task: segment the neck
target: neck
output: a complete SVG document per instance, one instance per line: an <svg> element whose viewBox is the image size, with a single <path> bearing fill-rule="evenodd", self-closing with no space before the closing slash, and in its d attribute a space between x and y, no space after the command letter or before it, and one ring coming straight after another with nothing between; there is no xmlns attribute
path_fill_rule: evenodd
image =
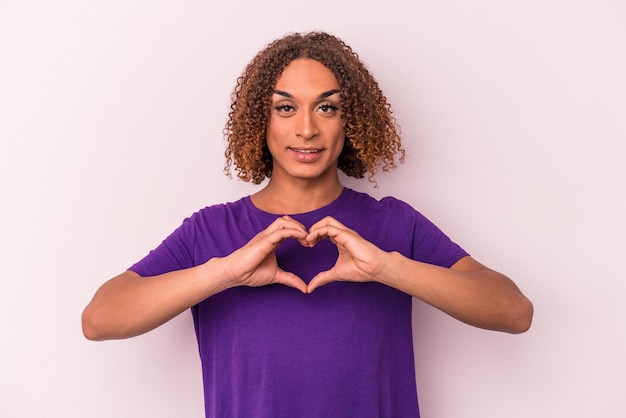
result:
<svg viewBox="0 0 626 418"><path fill-rule="evenodd" d="M281 182L275 181L271 178L267 186L260 191L251 196L251 200L256 207L269 213L282 214L295 214L309 212L325 206L337 199L343 190L343 186L337 176L334 181L318 182L313 183L304 181Z"/></svg>

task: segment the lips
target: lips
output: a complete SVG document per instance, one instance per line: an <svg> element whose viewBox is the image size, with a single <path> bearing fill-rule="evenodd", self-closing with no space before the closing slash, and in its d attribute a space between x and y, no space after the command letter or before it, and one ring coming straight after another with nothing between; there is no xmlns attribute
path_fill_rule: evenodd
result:
<svg viewBox="0 0 626 418"><path fill-rule="evenodd" d="M321 154L324 149L312 148L290 148L288 149L294 153L296 159L301 162L311 162L316 161Z"/></svg>
<svg viewBox="0 0 626 418"><path fill-rule="evenodd" d="M308 154L318 153L321 152L321 149L304 149L290 148L294 151L299 153Z"/></svg>

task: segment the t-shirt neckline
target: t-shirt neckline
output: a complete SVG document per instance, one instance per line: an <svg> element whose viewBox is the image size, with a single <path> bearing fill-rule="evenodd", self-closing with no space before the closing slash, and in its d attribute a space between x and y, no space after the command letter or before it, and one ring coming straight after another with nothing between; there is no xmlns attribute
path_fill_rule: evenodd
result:
<svg viewBox="0 0 626 418"><path fill-rule="evenodd" d="M328 204L314 210L305 212L297 213L289 213L277 214L268 212L261 209L256 206L252 203L250 195L246 196L242 199L243 203L253 212L257 213L270 218L276 218L284 216L299 217L305 217L320 214L318 213L331 210L335 207L343 202L347 197L351 189L343 186L343 189L338 197L334 200Z"/></svg>

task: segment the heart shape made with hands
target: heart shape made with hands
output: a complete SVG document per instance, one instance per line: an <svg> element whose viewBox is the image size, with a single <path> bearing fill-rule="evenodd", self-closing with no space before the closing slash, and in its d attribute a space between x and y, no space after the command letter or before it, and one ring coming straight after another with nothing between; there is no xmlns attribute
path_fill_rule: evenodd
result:
<svg viewBox="0 0 626 418"><path fill-rule="evenodd" d="M332 217L326 217L311 226L308 230L300 223L286 216L278 219L265 230L268 234L264 234L271 246L271 262L274 266L275 270L273 283L279 283L296 288L305 293L311 293L317 288L331 282L340 281L365 282L374 280L381 267L385 252L363 238L356 232L350 229ZM318 273L307 285L302 279L293 273L282 270L277 266L274 250L286 239L295 239L303 246L311 248L318 244L321 240L327 239L338 247L338 257L331 269Z"/></svg>

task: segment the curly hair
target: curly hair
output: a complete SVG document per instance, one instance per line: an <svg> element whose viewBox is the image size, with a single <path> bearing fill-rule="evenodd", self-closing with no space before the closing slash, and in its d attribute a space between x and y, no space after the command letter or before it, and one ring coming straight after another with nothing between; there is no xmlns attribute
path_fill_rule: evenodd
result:
<svg viewBox="0 0 626 418"><path fill-rule="evenodd" d="M345 144L338 160L338 166L346 175L362 179L367 171L371 180L381 167L384 172L396 167L395 154L400 154L399 161L403 163L405 152L401 144L399 131L389 103L375 80L355 52L339 38L323 32L312 32L304 34L295 33L274 41L256 55L239 78L232 94L229 118L224 129L224 135L228 144L225 152L226 162L224 171L229 177L234 164L239 179L257 184L272 176L273 160L266 143L266 132L270 118L271 98L278 79L286 67L294 60L304 58L316 60L332 71L341 87L341 100L345 122Z"/></svg>

